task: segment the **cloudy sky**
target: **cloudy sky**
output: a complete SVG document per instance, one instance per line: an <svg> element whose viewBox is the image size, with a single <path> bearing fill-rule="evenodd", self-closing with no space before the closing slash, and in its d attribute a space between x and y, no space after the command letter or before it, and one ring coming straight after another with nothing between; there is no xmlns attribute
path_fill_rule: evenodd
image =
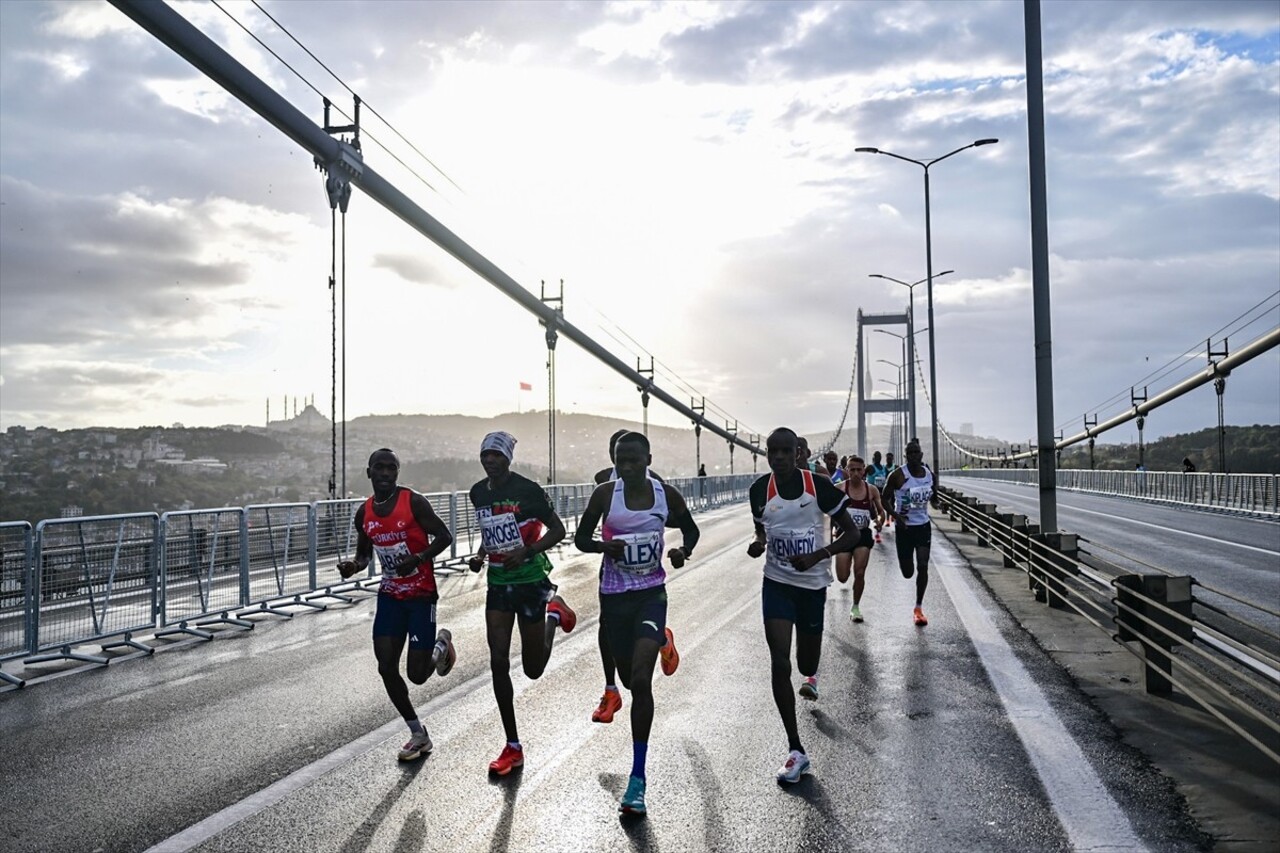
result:
<svg viewBox="0 0 1280 853"><path fill-rule="evenodd" d="M177 3L181 13L319 123L321 97L245 32L253 32L339 107L351 106L344 82L391 125L363 112L365 160L529 289L564 279L566 316L625 360L657 358L659 384L680 396L706 395L709 412L758 432L784 422L809 432L835 428L849 387L857 312L902 311L908 290L868 276L925 277L922 171L914 165L853 150L867 145L926 160L987 136L1001 142L961 153L931 171L935 270L956 270L935 284L941 422L1020 442L1035 432L1023 7L1019 2L332 2ZM0 427L255 423L312 394L327 415L331 390L330 221L322 180L306 154L105 2L0 2ZM1206 339L1228 337L1232 351L1280 324L1280 3L1264 2L1050 2L1043 4L1056 418L1068 434L1128 407L1130 385L1157 393L1203 367ZM545 342L534 318L357 191L346 222L347 413L480 413L546 406ZM639 419L638 393L566 340L557 351L560 408ZM1232 375L1225 404L1228 423L1280 423L1280 360L1275 349ZM1148 417L1148 438L1216 424L1214 393L1208 385ZM870 334L867 361L877 391L891 393L901 346L890 335ZM337 81L264 15L263 8L341 79ZM684 424L655 403L653 422ZM1133 440L1128 426L1107 439Z"/></svg>

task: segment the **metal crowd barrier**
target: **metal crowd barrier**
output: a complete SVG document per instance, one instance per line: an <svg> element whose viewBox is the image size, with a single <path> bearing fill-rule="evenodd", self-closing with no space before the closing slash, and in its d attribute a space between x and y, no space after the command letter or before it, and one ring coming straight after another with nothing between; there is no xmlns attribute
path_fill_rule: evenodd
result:
<svg viewBox="0 0 1280 853"><path fill-rule="evenodd" d="M336 563L354 557L357 540L353 519L364 498L179 511L46 520L33 527L27 522L0 523L0 662L20 657L27 663L64 659L107 665L111 657L83 653L78 647L96 643L104 650L126 646L150 654L155 648L134 640L134 634L149 633L158 638L180 635L212 640L211 626L254 628L248 616L266 614L292 618L294 608L325 610L322 599L354 601L354 594L375 590L379 579L376 560L361 577L338 580ZM437 560L437 574L445 577L462 570L464 561L480 548L479 532L467 492L426 493L426 498L453 534L453 546ZM754 473L721 477L670 479L694 512L745 499ZM572 535L595 484L566 484L547 487L548 497ZM22 687L22 680L0 670L0 681Z"/></svg>
<svg viewBox="0 0 1280 853"><path fill-rule="evenodd" d="M29 654L32 648L33 627L31 620L34 614L33 599L34 579L32 575L33 557L33 528L29 522L7 522L0 525L0 661ZM21 687L24 681L0 670L0 680Z"/></svg>
<svg viewBox="0 0 1280 853"><path fill-rule="evenodd" d="M152 649L132 639L133 633L154 629L158 604L159 517L154 513L44 520L36 526L33 561L35 569L34 597L40 602L34 611L32 639L34 655L26 660L27 664L64 658L106 664L107 658L73 651L74 646L115 638L102 646L103 651L125 645L149 653Z"/></svg>
<svg viewBox="0 0 1280 853"><path fill-rule="evenodd" d="M1058 488L1210 510L1229 510L1280 518L1280 474L1242 474L1159 472L1071 469L1056 469L1056 484ZM945 476L1030 484L1038 483L1038 469L967 468L940 472Z"/></svg>
<svg viewBox="0 0 1280 853"><path fill-rule="evenodd" d="M961 525L961 531L975 535L979 546L992 548L1001 555L1004 566L1024 570L1035 597L1051 606L1074 611L1144 662L1144 683L1148 693L1168 694L1176 687L1239 736L1280 765L1280 723L1275 710L1280 704L1280 615L1273 602L1260 604L1199 583L1195 578L1161 573L1134 574L1082 546L1104 547L1069 533L1042 534L1037 523L1020 514L1001 511L996 505L941 486L938 497L946 513Z"/></svg>

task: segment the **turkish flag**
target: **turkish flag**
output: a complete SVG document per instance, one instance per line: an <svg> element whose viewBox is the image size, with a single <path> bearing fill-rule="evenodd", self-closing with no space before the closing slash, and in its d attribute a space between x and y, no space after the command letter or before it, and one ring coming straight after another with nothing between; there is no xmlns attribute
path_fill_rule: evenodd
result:
<svg viewBox="0 0 1280 853"><path fill-rule="evenodd" d="M519 387L521 391L532 391L532 385L528 383L524 382L520 382Z"/></svg>

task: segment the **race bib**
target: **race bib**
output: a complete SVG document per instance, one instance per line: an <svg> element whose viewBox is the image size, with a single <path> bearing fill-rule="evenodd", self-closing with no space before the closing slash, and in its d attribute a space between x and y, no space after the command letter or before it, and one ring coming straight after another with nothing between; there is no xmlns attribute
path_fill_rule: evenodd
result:
<svg viewBox="0 0 1280 853"><path fill-rule="evenodd" d="M860 529L869 527L871 523L871 516L869 510L855 508L851 508L849 511L855 523Z"/></svg>
<svg viewBox="0 0 1280 853"><path fill-rule="evenodd" d="M925 486L923 487L913 487L906 493L904 501L904 508L909 509L922 509L927 507L929 502L932 491L930 487Z"/></svg>
<svg viewBox="0 0 1280 853"><path fill-rule="evenodd" d="M636 533L614 535L613 541L623 541L626 547L623 558L614 561L616 567L629 574L643 576L651 573L660 567L662 552L662 534L658 531Z"/></svg>
<svg viewBox="0 0 1280 853"><path fill-rule="evenodd" d="M523 545L523 542L515 515L509 512L493 515L487 509L476 512L481 531L482 543L487 552L491 554L501 554L510 552Z"/></svg>
<svg viewBox="0 0 1280 853"><path fill-rule="evenodd" d="M418 572L417 565L406 575L398 575L392 568L410 556L411 552L406 542L398 542L393 545L387 546L374 545L374 550L381 566L384 577L390 579L403 579L415 576Z"/></svg>
<svg viewBox="0 0 1280 853"><path fill-rule="evenodd" d="M786 563L789 557L811 553L819 549L816 544L817 534L816 526L807 528L774 530L768 532L768 547L772 554L782 563Z"/></svg>

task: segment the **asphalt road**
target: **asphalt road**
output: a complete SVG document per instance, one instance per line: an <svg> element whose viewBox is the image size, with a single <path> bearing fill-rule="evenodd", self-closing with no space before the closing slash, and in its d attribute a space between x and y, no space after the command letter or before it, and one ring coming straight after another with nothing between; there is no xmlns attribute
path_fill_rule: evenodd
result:
<svg viewBox="0 0 1280 853"><path fill-rule="evenodd" d="M787 745L770 693L759 601L761 563L744 556L751 523L742 505L699 516L705 536L692 563L669 580L670 616L683 657L679 672L655 685L657 711L649 755L648 818L620 818L616 811L631 761L626 711L607 727L588 721L602 684L595 639L597 558L562 549L553 578L579 614L578 628L558 640L551 665L537 683L514 675L526 767L503 780L490 780L485 769L504 742L491 688L483 625L484 578L468 575L444 581L440 623L453 629L460 660L451 674L410 690L436 745L429 759L405 766L394 759L405 736L376 675L369 640L373 600L282 621L266 615L253 631L225 630L212 642L179 641L151 657L44 681L0 695L0 851L279 850L318 851L447 850L972 850L1209 849L1171 784L1120 738L1068 678L989 596L944 537L935 536L935 571L926 604L930 625L919 630L909 622L915 584L901 578L892 560L891 536L873 552L861 626L847 620L850 591L834 585L829 593L820 701L800 704L800 726L814 769L800 784L783 789L773 780Z"/></svg>

